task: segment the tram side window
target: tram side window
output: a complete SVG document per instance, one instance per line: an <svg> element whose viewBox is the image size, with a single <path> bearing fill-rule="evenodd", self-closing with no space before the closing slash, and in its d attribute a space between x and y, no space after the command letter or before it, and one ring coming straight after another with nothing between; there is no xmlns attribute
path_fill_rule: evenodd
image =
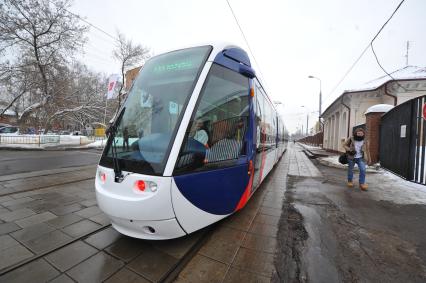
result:
<svg viewBox="0 0 426 283"><path fill-rule="evenodd" d="M258 85L256 85L256 98L258 110L257 119L258 117L257 130L257 147L259 150L264 147L265 139L266 138L265 133L265 106L264 108L265 103L265 99Z"/></svg>
<svg viewBox="0 0 426 283"><path fill-rule="evenodd" d="M200 95L199 101L192 119L186 132L186 136L179 155L176 167L176 172L185 172L196 169L203 169L216 168L226 166L245 154L245 147L246 131L248 126L249 104L249 82L247 78L238 73L216 64L213 64Z"/></svg>
<svg viewBox="0 0 426 283"><path fill-rule="evenodd" d="M257 86L256 91L257 100L262 111L261 121L259 127L261 128L257 130L258 134L258 145L260 140L260 144L262 144L261 148L267 151L272 149L272 143L275 141L272 141L274 136L273 131L274 133L274 121L273 114L274 112L272 107L263 90L260 86Z"/></svg>

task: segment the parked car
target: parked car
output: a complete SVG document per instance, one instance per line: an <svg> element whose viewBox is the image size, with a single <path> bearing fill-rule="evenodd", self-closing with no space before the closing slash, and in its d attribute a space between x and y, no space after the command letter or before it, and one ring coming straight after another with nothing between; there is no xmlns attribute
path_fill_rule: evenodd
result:
<svg viewBox="0 0 426 283"><path fill-rule="evenodd" d="M27 129L25 134L34 135L36 132L35 128L31 127L27 128Z"/></svg>
<svg viewBox="0 0 426 283"><path fill-rule="evenodd" d="M7 127L13 126L12 125L4 123L0 123L0 128Z"/></svg>
<svg viewBox="0 0 426 283"><path fill-rule="evenodd" d="M17 127L11 126L8 126L0 128L0 135L6 135L19 134L19 128Z"/></svg>

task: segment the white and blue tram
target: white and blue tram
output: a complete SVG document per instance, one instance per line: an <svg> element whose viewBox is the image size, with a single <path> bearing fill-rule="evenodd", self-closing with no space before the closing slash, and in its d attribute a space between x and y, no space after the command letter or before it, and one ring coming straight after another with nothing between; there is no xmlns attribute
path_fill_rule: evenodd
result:
<svg viewBox="0 0 426 283"><path fill-rule="evenodd" d="M100 209L111 219L112 225L120 233L133 237L147 239L169 239L184 236L220 220L243 208L285 150L284 125L256 76L246 52L237 46L225 44L214 44L177 50L153 57L144 65L132 86L125 102L110 129L108 141L99 163L96 180L96 194Z"/></svg>

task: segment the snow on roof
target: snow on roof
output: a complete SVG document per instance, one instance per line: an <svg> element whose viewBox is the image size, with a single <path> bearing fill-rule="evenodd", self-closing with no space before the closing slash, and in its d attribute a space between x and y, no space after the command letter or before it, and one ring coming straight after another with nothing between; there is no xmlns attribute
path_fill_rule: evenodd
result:
<svg viewBox="0 0 426 283"><path fill-rule="evenodd" d="M390 73L395 80L399 80L426 79L426 67L422 68L415 66L407 66ZM343 91L346 92L353 92L373 90L376 89L386 83L393 80L390 76L384 74L384 76L377 78L366 83L356 88Z"/></svg>
<svg viewBox="0 0 426 283"><path fill-rule="evenodd" d="M385 104L376 104L378 105L374 105L368 108L366 112L363 114L372 113L376 113L378 112L383 113L381 112L385 113L392 109L394 107L393 105Z"/></svg>
<svg viewBox="0 0 426 283"><path fill-rule="evenodd" d="M390 81L397 80L409 80L422 79L426 79L426 67L421 68L416 66L407 66L397 70L391 73L393 79L387 75L385 75L370 81L356 88L351 89L343 91L343 93L331 103L321 115L322 116L327 113L329 109L347 93L356 92L371 91L377 89L386 83Z"/></svg>

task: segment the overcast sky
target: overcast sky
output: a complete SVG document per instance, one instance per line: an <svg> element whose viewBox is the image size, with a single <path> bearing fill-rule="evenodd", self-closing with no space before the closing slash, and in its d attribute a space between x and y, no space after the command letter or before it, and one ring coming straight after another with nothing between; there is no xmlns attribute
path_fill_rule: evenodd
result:
<svg viewBox="0 0 426 283"><path fill-rule="evenodd" d="M322 79L323 110L346 89L350 89L384 74L369 50L344 81L332 94L331 91L399 3L401 0L281 0L248 1L244 0L229 0L260 66L255 66L258 75L262 74L268 93L272 99L283 103L280 109L287 127L293 133L303 122L306 126L306 113L310 113L309 128L318 119L319 85L317 80L307 78L310 74ZM156 54L175 48L196 43L220 40L235 43L248 51L247 47L225 0L181 0L177 1L155 0L124 0L120 1L102 0L76 0L70 10L86 18L86 20L112 34L118 29L135 42L148 47ZM406 0L375 42L375 50L382 64L389 72L405 66L406 41L410 40L409 64L426 67L426 18L423 14L426 10L426 0ZM93 69L107 74L120 72L118 65L111 57L114 41L95 29L90 29L84 62Z"/></svg>

